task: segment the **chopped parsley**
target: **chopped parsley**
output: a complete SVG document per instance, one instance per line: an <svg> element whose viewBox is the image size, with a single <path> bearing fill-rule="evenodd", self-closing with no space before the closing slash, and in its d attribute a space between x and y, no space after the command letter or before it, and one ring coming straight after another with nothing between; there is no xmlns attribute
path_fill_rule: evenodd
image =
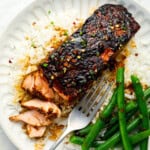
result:
<svg viewBox="0 0 150 150"><path fill-rule="evenodd" d="M81 29L80 34L81 37L83 35L83 31Z"/></svg>
<svg viewBox="0 0 150 150"><path fill-rule="evenodd" d="M68 31L67 29L64 33L64 36L68 36Z"/></svg>
<svg viewBox="0 0 150 150"><path fill-rule="evenodd" d="M101 54L97 51L96 54L97 57Z"/></svg>
<svg viewBox="0 0 150 150"><path fill-rule="evenodd" d="M50 24L54 26L54 21L51 21Z"/></svg>
<svg viewBox="0 0 150 150"><path fill-rule="evenodd" d="M84 40L83 41L82 39L81 44L84 49L87 45L87 42Z"/></svg>
<svg viewBox="0 0 150 150"><path fill-rule="evenodd" d="M95 76L94 78L95 74L93 70L90 70L89 73L92 79L94 80L95 78Z"/></svg>
<svg viewBox="0 0 150 150"><path fill-rule="evenodd" d="M51 14L51 10L48 10L48 14Z"/></svg>
<svg viewBox="0 0 150 150"><path fill-rule="evenodd" d="M127 30L127 27L124 23L121 27L122 30Z"/></svg>
<svg viewBox="0 0 150 150"><path fill-rule="evenodd" d="M53 53L50 57L52 58L50 59L54 59L55 57L55 55Z"/></svg>
<svg viewBox="0 0 150 150"><path fill-rule="evenodd" d="M43 63L42 66L46 68L47 66L48 68L48 63Z"/></svg>
<svg viewBox="0 0 150 150"><path fill-rule="evenodd" d="M34 42L32 41L31 43L31 47L36 48L36 46Z"/></svg>

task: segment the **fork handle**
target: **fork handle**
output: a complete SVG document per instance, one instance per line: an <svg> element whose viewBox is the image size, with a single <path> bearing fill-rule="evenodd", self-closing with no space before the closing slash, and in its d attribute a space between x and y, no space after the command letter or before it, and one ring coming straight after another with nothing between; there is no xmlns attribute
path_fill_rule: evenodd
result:
<svg viewBox="0 0 150 150"><path fill-rule="evenodd" d="M72 129L71 131L68 127L56 142L55 142L49 150L55 150L57 147L62 141L66 136L67 135L72 131Z"/></svg>

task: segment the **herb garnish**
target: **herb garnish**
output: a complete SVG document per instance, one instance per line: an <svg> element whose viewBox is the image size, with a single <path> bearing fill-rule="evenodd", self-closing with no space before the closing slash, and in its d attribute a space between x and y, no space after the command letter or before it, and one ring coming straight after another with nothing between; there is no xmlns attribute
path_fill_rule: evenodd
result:
<svg viewBox="0 0 150 150"><path fill-rule="evenodd" d="M83 41L82 39L81 44L84 49L87 45L87 42L84 40Z"/></svg>
<svg viewBox="0 0 150 150"><path fill-rule="evenodd" d="M43 63L42 66L46 68L47 66L48 68L48 63Z"/></svg>
<svg viewBox="0 0 150 150"><path fill-rule="evenodd" d="M48 14L51 14L51 10L48 10Z"/></svg>
<svg viewBox="0 0 150 150"><path fill-rule="evenodd" d="M51 21L50 24L54 26L54 21Z"/></svg>
<svg viewBox="0 0 150 150"><path fill-rule="evenodd" d="M80 34L81 37L83 35L83 31L81 30L79 34Z"/></svg>
<svg viewBox="0 0 150 150"><path fill-rule="evenodd" d="M68 30L65 30L64 35L64 36L68 36Z"/></svg>

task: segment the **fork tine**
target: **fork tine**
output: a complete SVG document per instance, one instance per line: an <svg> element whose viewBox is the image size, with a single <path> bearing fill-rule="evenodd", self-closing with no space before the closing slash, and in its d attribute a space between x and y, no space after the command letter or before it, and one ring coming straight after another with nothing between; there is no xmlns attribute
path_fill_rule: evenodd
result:
<svg viewBox="0 0 150 150"><path fill-rule="evenodd" d="M100 89L98 94L97 95L95 99L94 98L90 106L86 108L85 107L86 112L89 112L93 106L97 103L99 103L99 99L100 100L104 97L106 93L108 93L107 89L109 88L107 87L111 87L111 84L109 83L107 83L103 85L102 89Z"/></svg>
<svg viewBox="0 0 150 150"><path fill-rule="evenodd" d="M96 91L95 89L96 93L95 91L94 95L91 96L90 99L87 104L84 105L84 109L83 112L85 112L85 111L90 109L93 105L99 96L100 94L101 96L104 91L106 87L106 83L104 81L103 84L99 87L97 87Z"/></svg>
<svg viewBox="0 0 150 150"><path fill-rule="evenodd" d="M108 75L104 75L100 80L100 82L96 84L93 88L89 90L87 94L83 97L82 101L75 107L78 108L79 108L84 106L85 108L85 101L87 105L91 100L95 94L97 89L98 89L101 84L102 84L102 87L105 83L105 81Z"/></svg>
<svg viewBox="0 0 150 150"><path fill-rule="evenodd" d="M86 105L84 102L84 108L85 108L89 105L90 105L91 102L92 104L93 100L94 99L95 99L97 95L96 92L97 94L99 90L103 88L106 83L102 81L101 82L103 83L98 84L98 85L95 90L90 97L86 102ZM100 88L100 86L101 86L101 87Z"/></svg>
<svg viewBox="0 0 150 150"><path fill-rule="evenodd" d="M111 86L107 86L106 91L105 93L96 106L92 112L91 110L90 117L91 118L93 118L98 110L105 100L109 94L108 90L109 91L111 89L112 85ZM98 98L99 100L99 97Z"/></svg>

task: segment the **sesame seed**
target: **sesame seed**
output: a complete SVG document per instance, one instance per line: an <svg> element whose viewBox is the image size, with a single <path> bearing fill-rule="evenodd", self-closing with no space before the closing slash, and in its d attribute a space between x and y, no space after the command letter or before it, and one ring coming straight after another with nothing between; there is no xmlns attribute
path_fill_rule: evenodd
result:
<svg viewBox="0 0 150 150"><path fill-rule="evenodd" d="M118 24L116 24L115 27L117 28L121 25Z"/></svg>
<svg viewBox="0 0 150 150"><path fill-rule="evenodd" d="M110 26L110 27L113 31L114 27L114 26Z"/></svg>
<svg viewBox="0 0 150 150"><path fill-rule="evenodd" d="M77 58L80 59L82 57L78 55Z"/></svg>
<svg viewBox="0 0 150 150"><path fill-rule="evenodd" d="M51 79L52 80L54 80L54 76L52 74Z"/></svg>

